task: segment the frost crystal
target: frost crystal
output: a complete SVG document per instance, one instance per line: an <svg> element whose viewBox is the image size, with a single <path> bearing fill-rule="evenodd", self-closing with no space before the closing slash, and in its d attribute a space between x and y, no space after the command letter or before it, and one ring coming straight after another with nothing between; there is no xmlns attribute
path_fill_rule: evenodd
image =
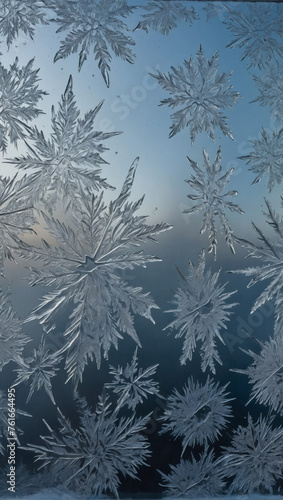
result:
<svg viewBox="0 0 283 500"><path fill-rule="evenodd" d="M220 465L220 460L214 460L213 450L208 453L206 449L200 456L198 460L192 455L190 460L181 460L177 466L170 465L171 472L167 475L161 472L160 473L164 482L163 487L166 488L166 496L173 498L177 497L186 498L197 498L202 497L209 498L220 495L225 485L223 478L223 472Z"/></svg>
<svg viewBox="0 0 283 500"><path fill-rule="evenodd" d="M276 183L281 183L283 176L283 128L280 129L278 133L276 129L272 134L268 134L262 127L261 135L261 139L254 140L250 141L254 148L252 152L247 155L239 156L240 159L246 160L247 164L251 164L249 170L253 171L257 175L252 184L258 183L266 173L269 177L267 186L270 193Z"/></svg>
<svg viewBox="0 0 283 500"><path fill-rule="evenodd" d="M86 113L84 117L80 119L80 114L74 98L72 77L71 75L59 105L57 113L52 106L52 133L50 139L45 138L44 133L35 127L30 128L29 136L26 142L30 153L8 161L20 169L33 169L38 174L33 185L33 199L42 198L46 205L52 212L58 199L62 199L66 208L70 203L73 207L77 200L73 193L81 188L90 186L96 189L103 187L110 187L101 176L101 165L108 163L100 155L107 149L102 142L120 132L112 132L106 133L94 129L94 121L102 106L103 101L95 108Z"/></svg>
<svg viewBox="0 0 283 500"><path fill-rule="evenodd" d="M151 1L144 5L143 4L143 9L147 11L148 13L142 15L143 20L139 22L135 29L143 29L148 32L151 27L153 30L158 31L164 35L168 35L172 29L176 28L178 21L182 19L191 23L195 20L199 19L199 15L195 12L194 7L187 8L182 1L175 0L173 1L168 0L164 2L164 0L157 0L153 2Z"/></svg>
<svg viewBox="0 0 283 500"><path fill-rule="evenodd" d="M188 378L188 382L183 389L183 394L180 394L175 388L172 396L168 396L166 409L162 420L166 422L162 427L161 433L170 431L174 438L182 437L182 455L188 446L203 445L215 442L227 424L227 419L231 417L231 407L227 404L231 399L226 398L227 394L225 390L228 384L222 387L215 383L208 377L205 385L200 385L199 382L194 382L192 378Z"/></svg>
<svg viewBox="0 0 283 500"><path fill-rule="evenodd" d="M106 208L101 195L84 192L81 201L81 216L72 218L72 226L68 227L56 220L45 217L50 229L58 242L58 247L53 247L43 240L41 250L19 242L18 249L23 257L44 262L44 268L34 269L31 284L55 285L55 289L45 296L40 304L30 316L29 320L38 319L45 325L48 331L52 330L56 322L56 313L64 311L69 304L73 304L72 311L69 317L69 324L65 331L67 355L66 368L70 378L75 376L76 381L81 380L83 371L88 359L95 360L100 368L102 350L106 359L111 345L118 347L118 339L126 332L139 346L140 344L134 325L133 314L138 314L152 321L151 309L157 307L151 297L139 287L131 287L121 278L121 272L127 269L131 270L138 266L146 266L146 263L158 261L157 257L145 254L141 251L131 251L132 246L139 246L148 240L155 241L154 236L172 227L164 223L151 226L145 224L146 217L134 215L143 202L143 198L134 203L128 202L138 162L138 158L131 166L119 196Z"/></svg>
<svg viewBox="0 0 283 500"><path fill-rule="evenodd" d="M30 444L24 449L35 452L35 461L42 460L44 467L51 462L54 466L57 477L67 476L65 484L76 491L88 495L92 494L98 496L104 493L110 492L118 498L118 490L121 475L136 478L139 467L144 464L149 455L147 439L142 434L148 421L148 417L135 419L134 415L128 418L118 418L116 409L111 410L111 403L105 398L100 397L95 413L91 411L83 398L77 399L81 424L74 429L69 421L60 413L59 421L61 426L60 434L53 431L49 425L45 422L49 431L50 435L41 437L45 445L34 445Z"/></svg>
<svg viewBox="0 0 283 500"><path fill-rule="evenodd" d="M109 78L110 64L112 58L109 52L109 47L117 57L120 57L130 63L134 63L134 55L131 48L135 43L132 38L125 34L129 29L123 19L133 12L135 7L129 7L126 0L88 0L70 1L66 2L61 0L52 3L57 16L55 20L60 26L57 32L68 31L66 38L62 41L60 49L55 55L54 62L67 57L71 54L79 51L79 59L78 68L80 71L91 50L94 52L98 65L107 87L109 87L110 82Z"/></svg>
<svg viewBox="0 0 283 500"><path fill-rule="evenodd" d="M18 239L19 235L27 232L34 233L34 230L29 226L35 223L32 207L25 198L32 197L31 186L27 181L26 175L21 180L17 181L16 176L12 179L0 177L0 274L3 274L4 259L14 260L12 252L14 245L14 241Z"/></svg>
<svg viewBox="0 0 283 500"><path fill-rule="evenodd" d="M18 36L20 31L32 38L35 33L35 26L38 24L48 24L44 13L45 3L44 1L36 0L0 0L0 34L6 38L8 49L12 43Z"/></svg>
<svg viewBox="0 0 283 500"><path fill-rule="evenodd" d="M195 62L191 56L189 60L184 60L184 66L172 67L172 73L165 74L158 71L157 75L153 75L162 87L173 96L161 101L161 105L166 104L172 108L180 107L182 108L171 115L173 122L169 136L172 137L186 126L190 126L191 134L191 142L193 144L198 133L206 131L214 142L215 138L215 128L219 127L222 131L224 135L229 137L234 140L232 133L227 124L227 119L220 110L227 107L231 109L241 95L237 92L233 92L229 80L232 73L218 73L218 52L215 52L211 60L205 59L201 45L197 55L197 62Z"/></svg>
<svg viewBox="0 0 283 500"><path fill-rule="evenodd" d="M223 17L224 12L225 8L224 3L219 1L212 1L214 2L208 1L209 2L205 2L205 4L203 8L206 12L207 17L207 21L216 16L219 16L221 20Z"/></svg>
<svg viewBox="0 0 283 500"><path fill-rule="evenodd" d="M185 364L187 359L192 360L192 356L198 341L202 343L201 352L202 363L201 366L203 372L209 367L212 372L215 373L215 361L222 364L216 348L215 339L217 338L224 344L223 338L220 333L221 328L226 328L226 323L229 319L230 313L228 310L237 304L234 303L226 304L226 300L236 292L229 292L223 293L226 285L219 286L217 283L219 277L220 271L213 274L211 270L205 271L205 252L201 251L199 264L196 268L190 260L189 263L189 271L186 277L178 270L181 277L184 283L183 287L178 289L175 293L173 303L176 308L165 312L174 313L175 319L165 328L172 328L177 331L176 338L185 337L183 348L183 353L180 359L181 364Z"/></svg>
<svg viewBox="0 0 283 500"><path fill-rule="evenodd" d="M271 118L274 118L276 123L282 124L283 108L283 64L277 64L273 63L268 65L264 72L262 76L253 75L253 77L260 93L258 97L250 102L258 102L262 106L269 105L271 112Z"/></svg>
<svg viewBox="0 0 283 500"><path fill-rule="evenodd" d="M264 343L257 341L261 348L261 352L257 354L250 350L247 351L243 349L240 349L253 358L253 362L246 370L234 369L232 371L243 374L248 375L250 384L253 384L252 395L248 403L254 399L259 403L267 405L271 407L271 409L283 416L283 342L282 331L280 330L275 337Z"/></svg>
<svg viewBox="0 0 283 500"><path fill-rule="evenodd" d="M249 493L256 491L263 493L264 490L272 494L272 487L275 483L277 478L282 478L283 460L282 450L283 442L283 427L273 428L272 424L273 419L267 420L260 415L255 424L249 414L247 427L239 426L232 437L232 445L224 450L228 453L223 456L223 464L225 467L225 475L228 477L234 477L230 487L230 491Z"/></svg>
<svg viewBox="0 0 283 500"><path fill-rule="evenodd" d="M256 283L267 279L271 280L270 284L265 289L256 300L251 311L252 314L262 305L270 300L275 299L275 305L278 306L281 304L281 299L280 294L282 290L283 282L283 219L278 216L271 207L268 201L265 200L268 209L267 220L268 224L273 228L276 233L276 242L270 241L258 227L253 222L252 224L262 245L258 246L244 239L235 237L235 240L251 252L247 255L261 260L262 264L260 266L250 267L243 269L237 269L230 272L234 273L243 274L252 278L248 285L248 288ZM279 317L282 313L278 307L279 311Z"/></svg>
<svg viewBox="0 0 283 500"><path fill-rule="evenodd" d="M0 63L0 151L6 152L7 146L7 136L12 144L16 146L19 139L24 139L29 131L28 123L42 113L37 107L37 102L47 93L38 89L37 83L39 79L37 75L39 70L33 70L33 59L28 62L25 66L19 67L18 62L18 57L8 70Z"/></svg>
<svg viewBox="0 0 283 500"><path fill-rule="evenodd" d="M248 68L252 66L262 69L269 63L273 61L280 61L283 55L283 48L281 39L282 33L282 27L279 21L279 11L272 5L256 3L251 2L247 4L247 12L244 14L243 7L234 9L225 4L225 6L229 13L227 23L228 27L232 32L235 37L228 47L239 47L244 49L242 60L246 58L251 59Z"/></svg>
<svg viewBox="0 0 283 500"><path fill-rule="evenodd" d="M143 402L143 399L148 397L148 395L159 395L159 384L149 377L155 374L158 364L150 367L144 370L140 368L138 370L137 355L137 347L136 349L131 364L127 364L125 369L119 366L116 368L112 366L110 368L110 374L114 376L114 381L111 383L105 384L105 387L109 389L113 389L113 392L119 395L117 403L117 410L125 404L130 409L134 410L138 404Z"/></svg>
<svg viewBox="0 0 283 500"><path fill-rule="evenodd" d="M215 223L215 219L218 218L225 236L225 239L232 252L235 253L233 241L233 232L229 225L225 212L227 209L233 212L242 214L244 213L238 205L228 199L238 195L236 190L223 192L234 169L232 168L223 175L221 164L221 148L219 147L213 164L211 165L208 155L203 149L204 165L201 169L196 162L188 158L189 162L196 175L191 174L191 178L186 181L197 194L189 194L188 198L197 202L192 208L184 210L184 213L192 214L194 213L203 212L203 222L201 226L200 233L208 232L210 244L208 251L213 253L216 259L217 238L216 237L217 232Z"/></svg>
<svg viewBox="0 0 283 500"><path fill-rule="evenodd" d="M30 389L26 402L27 404L36 390L39 390L43 387L53 403L54 405L55 402L52 390L51 378L55 376L58 369L58 365L62 359L59 353L52 353L47 349L45 347L45 339L43 335L39 348L34 350L33 355L23 360L20 364L20 368L15 370L18 374L17 379L13 385L15 386L25 381L31 380Z"/></svg>
<svg viewBox="0 0 283 500"><path fill-rule="evenodd" d="M22 363L22 353L25 346L31 339L24 334L22 332L21 322L14 312L10 300L10 295L9 290L6 292L0 292L0 319L1 323L0 336L0 372L5 365L11 361L18 363Z"/></svg>

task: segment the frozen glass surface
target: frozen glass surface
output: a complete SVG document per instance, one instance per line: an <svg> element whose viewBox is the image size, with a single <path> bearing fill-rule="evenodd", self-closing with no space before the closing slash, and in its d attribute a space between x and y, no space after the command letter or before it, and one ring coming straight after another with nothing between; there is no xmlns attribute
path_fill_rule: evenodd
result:
<svg viewBox="0 0 283 500"><path fill-rule="evenodd" d="M0 493L3 498L123 498L217 498L222 495L242 498L280 497L283 478L283 220L282 216L283 140L283 4L270 2L135 0L0 0L0 320Z"/></svg>

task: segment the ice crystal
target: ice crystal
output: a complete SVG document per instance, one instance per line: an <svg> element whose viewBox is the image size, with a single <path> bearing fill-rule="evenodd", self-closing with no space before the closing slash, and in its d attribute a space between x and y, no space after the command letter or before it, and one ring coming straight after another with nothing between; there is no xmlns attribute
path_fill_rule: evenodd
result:
<svg viewBox="0 0 283 500"><path fill-rule="evenodd" d="M207 17L207 21L216 16L219 16L221 20L223 17L224 12L225 8L224 3L219 1L212 1L214 2L207 1L203 8L205 10Z"/></svg>
<svg viewBox="0 0 283 500"><path fill-rule="evenodd" d="M144 5L143 4L143 9L147 11L147 13L142 15L142 21L140 21L135 29L143 29L147 32L151 28L157 31L164 35L168 35L172 29L176 28L179 20L189 21L191 23L195 20L199 19L199 15L197 14L192 6L186 7L182 1L174 0L175 1L168 0L164 2L164 0L156 0L153 2L151 1Z"/></svg>
<svg viewBox="0 0 283 500"><path fill-rule="evenodd" d="M125 370L120 366L117 368L110 366L110 374L114 376L114 381L111 383L105 384L105 388L110 389L119 396L117 403L117 410L124 405L127 405L129 409L135 410L137 405L150 395L159 395L159 384L149 377L155 374L158 364L147 368L144 371L141 367L138 370L137 349L136 347L131 364L127 363Z"/></svg>
<svg viewBox="0 0 283 500"><path fill-rule="evenodd" d="M28 123L35 118L42 112L37 108L38 101L47 93L38 89L38 70L33 70L33 59L28 62L25 66L20 67L18 63L17 57L7 70L0 62L0 151L6 152L8 143L8 139L16 146L19 139L24 139L29 131ZM11 4L10 0L8 3Z"/></svg>
<svg viewBox="0 0 283 500"><path fill-rule="evenodd" d="M36 222L33 214L32 206L27 198L32 196L31 191L31 187L27 181L26 176L18 181L16 176L12 179L0 177L0 272L3 276L3 268L5 259L14 260L12 251L14 246L14 241L21 233L34 232L34 230L30 226Z"/></svg>
<svg viewBox="0 0 283 500"><path fill-rule="evenodd" d="M45 6L44 0L0 0L0 9L1 13L0 18L0 33L6 40L8 48L9 48L14 40L18 37L21 31L32 39L35 33L35 27L39 24L48 24L44 10Z"/></svg>
<svg viewBox="0 0 283 500"><path fill-rule="evenodd" d="M274 118L276 123L282 124L283 108L283 64L277 64L274 62L268 65L265 70L263 74L259 76L255 75L253 77L256 84L260 93L260 95L250 102L258 102L262 106L269 105L271 112L271 118Z"/></svg>
<svg viewBox="0 0 283 500"><path fill-rule="evenodd" d="M279 21L279 11L275 9L273 5L263 4L256 4L252 3L247 3L247 10L245 13L242 6L234 9L226 4L224 5L228 11L228 19L227 23L228 27L232 32L235 37L228 46L232 48L237 47L244 48L242 59L249 59L248 69L252 66L262 69L269 63L273 61L281 61L283 54L283 49L281 37L282 35L282 27Z"/></svg>
<svg viewBox="0 0 283 500"><path fill-rule="evenodd" d="M0 318L1 322L0 337L0 372L5 365L11 361L18 363L22 363L22 353L25 346L30 340L22 331L21 322L13 310L10 300L10 292L9 290L5 292L0 291Z"/></svg>
<svg viewBox="0 0 283 500"><path fill-rule="evenodd" d="M281 300L280 293L282 292L283 280L283 219L278 216L272 208L269 202L265 200L267 208L267 222L274 230L276 234L276 241L271 241L264 234L262 230L253 223L252 224L262 245L259 246L242 238L235 237L236 241L249 250L248 255L261 260L261 265L242 269L237 269L230 272L236 273L251 277L248 288L257 283L267 279L271 280L269 284L256 300L252 308L251 313L253 313L262 305L270 300L275 299L275 306L281 304Z"/></svg>
<svg viewBox="0 0 283 500"><path fill-rule="evenodd" d="M149 453L147 439L142 433L145 429L148 421L148 417L134 419L135 416L118 418L116 409L112 410L111 405L107 399L100 396L96 411L92 412L83 398L77 399L80 419L80 425L74 429L69 421L60 413L59 421L61 426L60 433L53 431L49 425L45 422L49 431L49 436L42 436L43 445L37 445L29 444L25 449L35 452L35 461L41 460L44 466L50 463L55 465L57 476L67 476L66 484L76 491L89 495L93 494L97 496L109 492L113 494L118 498L118 489L121 475L136 478L139 467L145 463Z"/></svg>
<svg viewBox="0 0 283 500"><path fill-rule="evenodd" d="M167 75L159 71L158 74L153 74L161 86L171 94L171 97L161 101L161 105L165 104L172 108L180 107L182 108L171 115L173 122L169 136L172 137L186 126L190 126L191 134L191 142L193 144L198 133L206 131L214 142L215 138L215 128L219 127L222 131L224 135L229 137L234 140L232 133L227 124L227 119L221 111L222 108L232 108L240 96L238 92L232 91L232 86L228 84L232 72L228 74L224 73L218 74L218 50L213 56L210 61L204 57L202 46L197 52L197 62L191 56L189 60L184 60L184 66L180 66L176 68L172 66L172 72Z"/></svg>
<svg viewBox="0 0 283 500"><path fill-rule="evenodd" d="M171 328L177 331L176 338L185 337L183 348L183 353L180 359L181 364L185 364L187 359L191 360L198 341L201 343L201 356L202 360L201 367L203 372L208 368L215 374L215 361L222 365L221 360L217 351L215 340L218 338L224 345L224 342L220 332L221 328L227 328L226 323L229 319L230 313L229 311L236 303L226 303L226 301L234 292L224 292L226 284L221 286L217 284L220 272L212 273L211 270L205 270L205 252L201 251L199 264L196 268L193 263L189 260L189 270L187 275L185 276L178 270L183 281L184 285L175 292L173 302L175 309L168 310L169 313L174 313L175 319L165 328Z"/></svg>
<svg viewBox="0 0 283 500"><path fill-rule="evenodd" d="M45 348L45 339L43 335L38 349L34 349L32 356L26 358L20 363L20 367L15 370L18 374L16 381L13 385L15 386L23 382L30 381L30 390L26 402L27 404L34 393L34 392L39 390L43 387L53 403L54 405L55 403L52 389L51 378L55 376L59 368L58 365L62 359L61 353L53 353L49 350Z"/></svg>
<svg viewBox="0 0 283 500"><path fill-rule="evenodd" d="M266 405L283 416L283 343L282 330L275 337L266 342L257 341L261 348L260 354L258 354L249 349L249 350L240 349L253 358L253 362L246 370L238 369L231 370L249 376L249 383L253 385L252 392L252 396L248 402L248 403L254 399L259 403Z"/></svg>
<svg viewBox="0 0 283 500"><path fill-rule="evenodd" d="M252 152L247 155L239 156L240 159L246 160L247 164L251 164L249 170L253 171L257 175L252 184L258 183L266 173L268 176L268 181L267 186L270 193L276 183L281 183L283 176L283 127L279 131L275 130L269 134L262 128L260 139L250 141L254 148Z"/></svg>
<svg viewBox="0 0 283 500"><path fill-rule="evenodd" d="M182 437L182 455L188 446L203 445L215 442L221 434L221 431L226 427L228 420L231 416L231 407L227 403L232 399L227 399L227 394L225 391L228 384L220 388L218 383L214 383L209 376L203 386L197 380L196 384L192 378L189 378L187 383L183 389L183 395L174 389L173 394L168 397L165 411L162 420L165 422L162 427L161 433L170 431L174 438Z"/></svg>
<svg viewBox="0 0 283 500"><path fill-rule="evenodd" d="M246 428L240 425L234 433L232 440L231 446L225 448L226 454L223 461L225 468L225 474L228 478L234 476L229 491L236 492L250 493L254 491L272 493L272 488L278 478L282 478L283 458L282 452L283 440L283 427L273 428L272 423L273 419L266 420L261 414L255 424L249 414Z"/></svg>
<svg viewBox="0 0 283 500"><path fill-rule="evenodd" d="M220 495L225 485L223 478L223 472L221 466L221 460L214 460L214 454L212 450L209 453L206 449L200 456L198 460L196 460L192 453L191 460L185 460L181 459L180 463L175 466L170 465L170 473L167 475L160 471L160 473L164 482L162 485L166 490L166 496L173 498L177 497L186 498L197 498L202 497L209 498Z"/></svg>
<svg viewBox="0 0 283 500"><path fill-rule="evenodd" d="M96 196L92 193L83 192L81 217L72 217L72 226L68 227L56 220L45 217L50 229L59 243L55 248L43 240L41 249L32 247L24 243L18 242L18 250L24 257L44 262L44 268L34 269L31 284L55 285L55 289L45 296L40 304L30 316L30 320L39 319L48 331L52 330L56 322L56 313L61 312L72 302L73 308L64 334L67 352L66 367L69 379L75 375L75 379L80 381L87 360L95 358L98 368L101 363L101 350L106 360L111 344L117 348L119 339L126 332L139 346L140 344L134 325L133 312L153 321L150 310L157 307L148 293L144 293L141 287L130 287L123 279L121 272L127 269L131 270L138 266L146 266L146 263L161 260L154 256L145 255L143 251L131 251L132 246L139 246L172 226L163 223L150 226L145 224L146 217L134 215L143 202L143 197L134 203L128 201L136 170L138 159L136 159L130 169L119 196L106 207L103 201L103 193Z"/></svg>
<svg viewBox="0 0 283 500"><path fill-rule="evenodd" d="M237 191L231 190L222 192L229 182L229 179L234 169L232 168L223 174L221 164L221 148L219 147L214 161L211 165L207 152L203 149L204 165L201 169L196 162L188 158L189 162L195 173L190 175L190 179L186 181L197 194L189 194L187 197L197 203L191 208L187 209L182 213L195 214L193 213L203 212L203 221L200 230L201 235L207 230L210 243L208 252L213 253L216 259L217 240L216 237L217 232L215 219L219 219L220 224L225 236L226 242L233 253L235 253L233 238L233 232L229 225L226 215L226 210L242 214L244 213L238 205L232 202L229 198L237 196Z"/></svg>
<svg viewBox="0 0 283 500"><path fill-rule="evenodd" d="M73 84L71 75L68 82L57 111L52 106L52 133L50 139L46 138L43 132L38 130L35 126L30 128L29 136L26 142L29 149L29 154L9 160L13 165L22 170L30 169L35 171L38 175L33 185L33 191L32 195L35 201L42 199L51 212L56 206L57 199L62 199L66 207L73 205L76 201L74 194L81 187L91 186L96 189L103 187L110 187L101 176L101 165L108 163L100 155L107 149L102 142L120 132L112 132L106 133L94 129L94 121L102 105L103 101L94 108L86 113L84 117L80 119L80 112L77 106L73 92Z"/></svg>
<svg viewBox="0 0 283 500"><path fill-rule="evenodd" d="M60 26L57 32L68 31L66 38L61 43L60 49L55 56L54 61L68 57L70 54L79 52L79 56L78 69L81 70L83 64L87 58L90 51L93 51L105 83L109 87L110 81L109 77L111 57L109 49L117 56L130 63L134 63L134 55L131 48L135 43L131 37L124 33L130 30L127 25L123 20L132 13L135 7L129 7L126 0L92 0L66 1L59 0L53 2L53 8L58 16L54 19Z"/></svg>

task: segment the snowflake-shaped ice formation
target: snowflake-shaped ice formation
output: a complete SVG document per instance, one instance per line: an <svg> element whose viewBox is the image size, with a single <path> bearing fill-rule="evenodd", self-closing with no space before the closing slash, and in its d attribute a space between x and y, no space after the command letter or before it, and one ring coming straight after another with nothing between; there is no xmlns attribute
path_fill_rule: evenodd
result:
<svg viewBox="0 0 283 500"><path fill-rule="evenodd" d="M131 364L128 363L124 369L120 366L117 368L110 366L110 374L114 376L114 381L110 383L105 384L105 389L112 389L115 394L119 395L117 403L117 409L121 409L119 408L126 404L129 409L134 410L139 403L143 403L143 400L149 396L147 395L159 395L159 383L148 377L150 377L155 374L158 364L149 367L144 370L138 367L137 353L138 347L135 350Z"/></svg>
<svg viewBox="0 0 283 500"><path fill-rule="evenodd" d="M30 389L26 402L27 404L34 393L34 392L39 390L43 387L53 403L55 404L52 388L51 378L55 376L59 368L58 365L63 358L59 353L53 353L49 350L45 348L45 338L43 335L38 349L33 349L33 354L29 357L24 359L19 363L20 367L15 370L18 375L13 387L23 382L30 381Z"/></svg>
<svg viewBox="0 0 283 500"><path fill-rule="evenodd" d="M234 477L230 486L230 492L241 492L245 493L260 492L260 493L267 492L272 493L272 488L275 484L277 478L282 478L283 462L282 448L283 446L283 427L274 428L272 425L273 419L265 419L261 414L255 424L249 414L248 422L246 427L240 425L234 432L232 440L231 446L225 448L226 453L223 457L223 465L225 468L225 475L228 477Z"/></svg>
<svg viewBox="0 0 283 500"><path fill-rule="evenodd" d="M189 60L184 60L184 66L180 66L176 68L172 66L172 73L165 74L158 71L158 74L152 74L163 88L173 96L161 101L161 105L165 104L172 108L180 107L182 108L171 115L173 122L169 136L172 137L186 126L190 126L191 134L191 142L193 144L198 133L206 131L214 142L215 138L215 128L219 127L222 131L224 135L229 137L234 140L232 133L227 124L227 119L221 111L222 108L232 108L240 96L238 92L232 91L232 86L228 84L232 72L219 74L218 71L218 50L213 56L210 61L204 57L202 46L201 45L197 55L196 63L191 56Z"/></svg>
<svg viewBox="0 0 283 500"><path fill-rule="evenodd" d="M246 4L247 11L244 12L245 5L234 9L225 2L225 6L228 11L228 20L226 23L235 37L227 47L235 47L244 48L242 59L249 59L248 69L252 66L262 69L268 64L273 61L281 61L283 56L282 33L282 23L280 20L280 14L279 7L275 9L275 5L255 3L251 2Z"/></svg>
<svg viewBox="0 0 283 500"><path fill-rule="evenodd" d="M283 219L278 216L272 208L269 202L265 200L267 208L267 222L274 230L276 234L276 240L272 241L265 236L262 230L253 223L252 224L262 245L257 245L242 238L234 237L237 242L250 251L248 255L261 260L261 265L242 269L237 269L229 272L240 274L251 277L248 288L256 283L266 280L271 280L269 284L256 300L252 308L251 315L262 305L270 300L274 300L276 309L275 311L277 316L282 316L282 298L281 296L283 284Z"/></svg>
<svg viewBox="0 0 283 500"><path fill-rule="evenodd" d="M112 409L111 404L107 398L100 397L96 410L92 412L83 398L77 398L77 402L79 411L80 425L74 429L69 421L60 413L59 422L61 426L60 432L56 432L45 422L49 432L49 436L40 436L44 443L43 445L29 445L23 449L34 452L36 461L41 460L44 466L50 463L54 465L53 476L66 478L64 485L70 486L72 490L87 495L92 495L96 497L109 492L118 498L118 490L121 475L137 479L137 472L140 466L145 464L150 453L148 449L148 442L143 433L150 417L136 418L134 414L130 417L118 417L116 408Z"/></svg>
<svg viewBox="0 0 283 500"><path fill-rule="evenodd" d="M227 403L232 399L228 399L225 391L228 385L220 387L218 383L215 383L208 377L204 385L194 381L191 376L183 389L183 395L174 389L173 394L168 397L165 411L162 419L165 423L162 426L162 433L169 431L175 438L182 437L182 456L188 446L203 445L215 442L221 434L222 430L226 427L228 420L231 416L231 407Z"/></svg>
<svg viewBox="0 0 283 500"><path fill-rule="evenodd" d="M170 473L167 475L160 471L164 483L162 485L166 490L166 496L173 498L179 497L184 498L197 498L201 497L210 498L218 496L222 493L225 486L225 482L223 479L224 474L221 465L221 459L214 460L214 454L212 450L209 453L206 449L200 456L198 460L191 454L191 460L185 460L181 459L180 463L175 466L170 465Z"/></svg>
<svg viewBox="0 0 283 500"><path fill-rule="evenodd" d="M33 70L33 59L28 62L25 66L20 67L18 63L17 57L7 70L0 62L0 151L6 152L8 144L8 138L15 147L19 139L24 139L29 131L28 123L42 113L37 107L38 101L47 93L38 89L38 70Z"/></svg>
<svg viewBox="0 0 283 500"><path fill-rule="evenodd" d="M20 32L22 32L27 35L32 39L35 33L35 27L39 24L48 24L44 10L46 6L44 0L0 0L0 35L6 38L7 45L9 49L14 40L18 37Z"/></svg>
<svg viewBox="0 0 283 500"><path fill-rule="evenodd" d="M187 7L182 1L174 0L175 1L168 0L164 2L164 0L156 0L153 2L151 1L144 5L143 4L143 9L147 11L147 13L142 15L142 21L140 21L135 29L143 29L147 32L151 28L157 31L164 35L168 35L172 29L176 28L179 20L189 21L191 23L195 20L199 19L199 15L195 11L193 6Z"/></svg>
<svg viewBox="0 0 283 500"><path fill-rule="evenodd" d="M260 95L250 102L258 102L262 106L266 105L270 107L270 116L274 119L277 124L282 126L283 108L283 64L275 63L275 62L269 64L262 75L253 75L254 80L258 88Z"/></svg>
<svg viewBox="0 0 283 500"><path fill-rule="evenodd" d="M83 191L81 197L81 212L69 218L71 222L68 227L57 220L44 216L52 235L56 238L58 245L54 247L42 240L42 248L36 248L18 240L17 250L24 258L42 261L44 266L38 269L33 269L32 285L41 284L48 286L55 286L55 289L45 296L40 304L29 317L30 321L38 318L48 331L52 330L59 318L55 315L63 311L72 303L73 307L64 334L64 342L67 353L66 367L69 379L74 378L75 382L81 380L84 368L89 359L95 358L98 368L101 363L101 350L107 360L110 345L118 347L118 341L125 332L140 346L140 342L134 326L133 314L138 314L154 322L151 313L151 308L158 308L148 293L144 293L141 287L130 287L121 275L125 269L131 270L138 266L145 267L148 262L155 262L161 259L151 255L145 255L143 251L133 251L132 247L138 247L147 240L154 241L156 235L171 228L167 223L152 225L145 224L146 217L134 215L143 202L143 197L135 203L128 202L138 162L136 158L130 169L119 196L106 207L103 200L103 193L95 196L92 192Z"/></svg>
<svg viewBox="0 0 283 500"><path fill-rule="evenodd" d="M195 173L191 174L191 178L186 181L197 194L189 194L188 198L197 202L193 207L183 211L183 213L193 214L194 213L203 212L203 221L200 230L200 235L208 231L210 244L208 252L213 254L216 259L217 240L216 236L217 232L216 228L215 219L218 218L225 236L226 243L234 254L235 252L233 241L233 232L229 225L225 212L227 209L233 212L244 214L243 210L236 204L230 201L229 198L237 196L238 192L236 190L223 192L234 169L232 168L223 174L221 164L221 148L219 147L214 161L211 165L207 152L203 149L204 164L203 168L199 167L197 163L189 158L189 162Z"/></svg>
<svg viewBox="0 0 283 500"><path fill-rule="evenodd" d="M252 396L247 404L254 399L259 403L269 406L273 410L283 416L283 342L282 329L275 336L268 341L263 343L257 340L257 342L261 348L259 355L251 350L240 349L254 359L252 363L246 370L238 369L234 369L231 371L247 375L249 378L249 383L253 385L252 392Z"/></svg>
<svg viewBox="0 0 283 500"><path fill-rule="evenodd" d="M271 133L266 132L263 127L261 133L261 138L250 141L254 148L252 152L246 155L241 156L238 158L245 160L250 167L249 170L253 171L257 175L252 184L258 183L266 173L268 177L267 187L270 193L276 183L281 183L283 176L283 127L279 131L275 130Z"/></svg>
<svg viewBox="0 0 283 500"><path fill-rule="evenodd" d="M211 270L205 270L205 252L201 251L199 264L196 268L190 260L188 275L185 276L178 270L183 281L184 285L175 292L173 303L176 308L165 312L174 313L175 319L165 328L172 328L177 331L176 338L185 337L183 348L183 353L180 359L181 364L185 364L187 359L191 360L198 341L202 343L201 350L201 368L203 372L208 368L215 374L215 361L222 365L222 363L216 348L215 339L219 339L224 345L223 339L220 333L221 328L227 328L226 323L229 319L231 312L228 311L237 303L226 303L227 299L236 292L228 292L224 293L225 285L221 286L217 284L220 272L212 273Z"/></svg>
<svg viewBox="0 0 283 500"><path fill-rule="evenodd" d="M34 170L38 175L33 183L32 197L34 205L43 200L45 208L53 212L59 199L63 201L65 210L70 204L73 208L77 200L74 194L78 194L80 188L90 186L98 190L102 187L107 188L111 187L101 175L101 165L108 163L100 155L107 149L102 142L120 133L116 132L105 133L94 129L94 121L102 106L103 100L95 108L87 112L83 118L80 117L80 112L77 106L73 92L73 80L71 75L68 82L57 111L52 106L52 133L50 138L45 138L44 132L38 130L35 126L30 128L26 143L30 153L8 160L20 170Z"/></svg>
<svg viewBox="0 0 283 500"><path fill-rule="evenodd" d="M130 63L134 63L134 54L130 48L136 44L131 37L125 34L129 29L123 20L136 9L127 5L127 0L88 0L70 1L58 0L51 2L51 5L58 16L54 19L60 26L57 32L68 31L66 38L61 42L59 51L55 55L54 62L67 57L73 53L77 53L80 49L78 68L80 71L91 50L93 51L105 83L109 88L110 82L109 76L111 57L109 47L115 55Z"/></svg>

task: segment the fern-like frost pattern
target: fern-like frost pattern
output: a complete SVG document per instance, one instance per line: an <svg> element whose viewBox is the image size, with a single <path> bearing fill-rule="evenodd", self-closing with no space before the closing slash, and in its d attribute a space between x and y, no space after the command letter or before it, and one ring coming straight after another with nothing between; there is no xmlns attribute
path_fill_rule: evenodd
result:
<svg viewBox="0 0 283 500"><path fill-rule="evenodd" d="M42 112L37 106L39 101L47 93L38 89L38 70L33 69L34 59L30 60L25 66L19 67L18 57L13 63L8 70L0 63L0 152L6 152L9 140L13 145L17 146L18 141L24 139L29 133L29 125L32 120L39 116Z"/></svg>
<svg viewBox="0 0 283 500"><path fill-rule="evenodd" d="M0 18L0 33L6 40L7 45L10 49L11 44L17 39L20 33L23 33L31 38L34 38L35 30L37 25L44 25L48 24L45 9L46 6L44 0L1 0L0 5L0 9L1 13Z"/></svg>
<svg viewBox="0 0 283 500"><path fill-rule="evenodd" d="M30 198L32 198L32 187L27 180L26 175L18 181L16 176L12 179L0 176L0 273L3 277L5 259L15 260L14 255L16 244L20 234L31 234L35 232L32 226L36 221L34 214L33 207L30 202Z"/></svg>

